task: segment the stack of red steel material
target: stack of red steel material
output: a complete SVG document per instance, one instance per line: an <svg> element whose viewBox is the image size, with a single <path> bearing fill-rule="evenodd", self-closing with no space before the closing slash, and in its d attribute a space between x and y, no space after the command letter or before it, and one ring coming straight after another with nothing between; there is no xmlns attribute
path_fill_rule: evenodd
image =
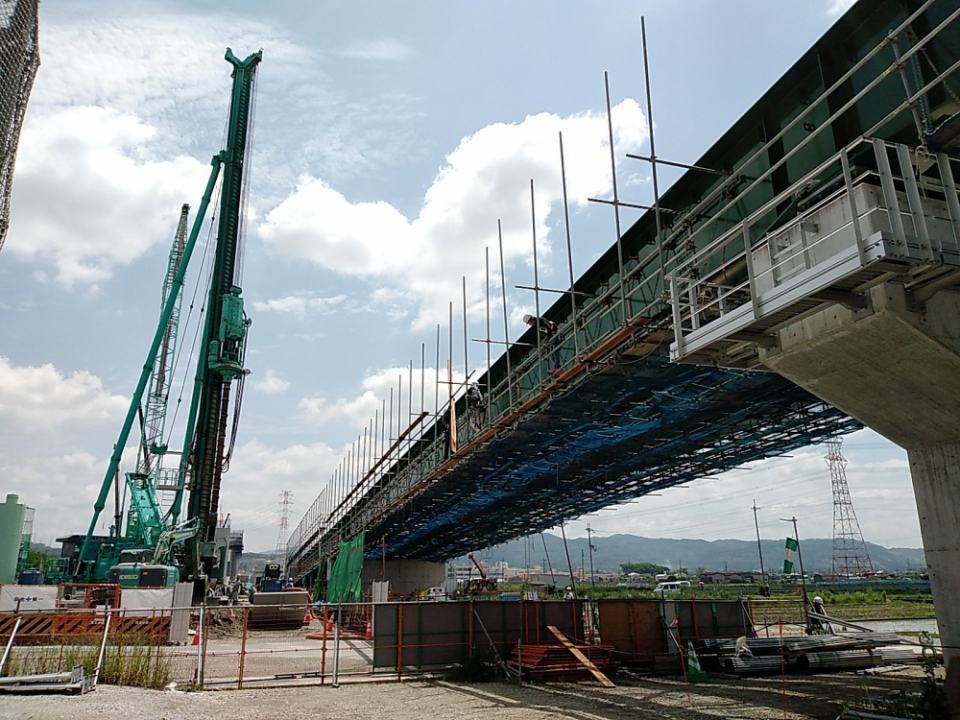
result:
<svg viewBox="0 0 960 720"><path fill-rule="evenodd" d="M514 648L510 662L512 666L520 669L524 676L536 681L588 679L592 677L590 672L567 648L559 644L544 644L542 645L526 645ZM584 655L603 673L609 675L614 674L616 669L613 657L615 647L607 645L578 645L577 649Z"/></svg>

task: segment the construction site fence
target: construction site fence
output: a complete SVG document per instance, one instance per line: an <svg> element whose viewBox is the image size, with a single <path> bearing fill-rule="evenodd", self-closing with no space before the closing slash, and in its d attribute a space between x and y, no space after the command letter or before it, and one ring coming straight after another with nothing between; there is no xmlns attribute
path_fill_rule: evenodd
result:
<svg viewBox="0 0 960 720"><path fill-rule="evenodd" d="M107 608L0 615L0 643L8 652L0 676L67 671L79 662L92 674L101 666L101 681L154 687L235 688L309 684L332 685L362 679L392 679L444 672L476 662L503 664L519 646L558 644L553 628L575 643L612 645L618 663L655 665L666 659L679 667L680 648L690 641L757 635L753 628L804 622L802 602L759 599L705 600L663 598L659 599L544 601L489 600L250 606L209 606L128 610Z"/></svg>

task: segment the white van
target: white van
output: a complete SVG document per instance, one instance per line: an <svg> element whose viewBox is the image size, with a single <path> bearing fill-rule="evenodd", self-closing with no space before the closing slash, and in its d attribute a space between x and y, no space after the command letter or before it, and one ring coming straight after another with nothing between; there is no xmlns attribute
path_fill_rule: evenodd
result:
<svg viewBox="0 0 960 720"><path fill-rule="evenodd" d="M669 581L658 583L653 592L656 594L665 594L678 593L690 587L690 581Z"/></svg>
<svg viewBox="0 0 960 720"><path fill-rule="evenodd" d="M427 593L427 599L434 601L444 601L448 600L448 592L442 587L430 587Z"/></svg>

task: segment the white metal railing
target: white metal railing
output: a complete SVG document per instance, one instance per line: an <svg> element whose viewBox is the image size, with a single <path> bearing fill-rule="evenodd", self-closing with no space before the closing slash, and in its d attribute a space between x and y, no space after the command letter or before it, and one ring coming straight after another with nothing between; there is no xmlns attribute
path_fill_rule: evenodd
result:
<svg viewBox="0 0 960 720"><path fill-rule="evenodd" d="M685 359L700 348L698 337L713 343L743 330L766 315L784 309L784 302L767 307L765 301L788 287L801 286L804 280L818 280L810 288L811 294L883 257L893 257L913 263L957 265L960 242L960 205L950 161L944 154L930 154L880 140L863 138L840 151L679 266L669 276L675 336L672 352L674 359ZM784 226L772 230L754 239L751 232L797 189L820 178L832 166L842 172L842 184ZM943 201L922 197L916 174L936 164ZM862 150L867 145L877 168L860 176L855 187L850 164L850 155ZM732 267L733 282L719 282ZM842 263L855 256L856 264ZM864 184L869 179L880 186Z"/></svg>

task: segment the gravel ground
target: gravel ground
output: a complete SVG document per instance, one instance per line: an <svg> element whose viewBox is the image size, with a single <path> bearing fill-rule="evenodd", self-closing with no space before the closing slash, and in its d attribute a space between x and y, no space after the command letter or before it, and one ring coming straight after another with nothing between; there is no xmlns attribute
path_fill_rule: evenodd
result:
<svg viewBox="0 0 960 720"><path fill-rule="evenodd" d="M787 676L785 689L780 677L739 679L724 677L685 687L680 678L617 679L617 688L607 689L588 683L561 683L520 687L505 683L459 684L442 681L372 682L345 684L337 689L317 686L195 693L165 692L101 685L95 692L82 696L0 696L0 720L59 720L131 718L138 720L208 720L219 717L238 717L247 720L313 720L320 718L331 720L410 720L428 717L432 720L489 720L495 714L498 720L542 720L546 718L565 718L571 720L615 720L620 718L706 720L720 718L764 719L771 718L834 720L845 705L901 690L914 691L922 674L920 667L876 676L860 676L850 673L809 676Z"/></svg>

